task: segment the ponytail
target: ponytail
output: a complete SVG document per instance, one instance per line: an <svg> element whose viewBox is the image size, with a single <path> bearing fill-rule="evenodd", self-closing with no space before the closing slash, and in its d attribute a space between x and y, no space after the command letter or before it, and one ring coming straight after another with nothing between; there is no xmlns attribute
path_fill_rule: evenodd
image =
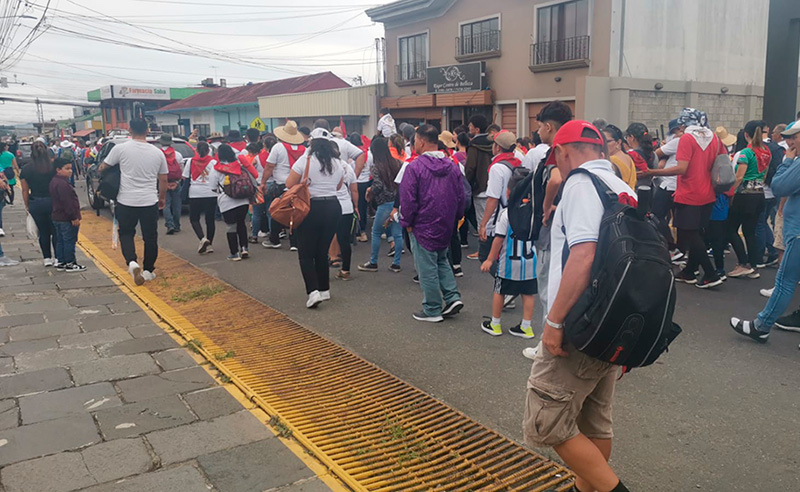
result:
<svg viewBox="0 0 800 492"><path fill-rule="evenodd" d="M209 153L209 145L208 143L204 141L200 141L197 145L197 152L200 157L206 157Z"/></svg>
<svg viewBox="0 0 800 492"><path fill-rule="evenodd" d="M649 133L648 127L641 123L631 123L627 129L626 134L633 137L638 143L642 154L648 166L652 166L655 157L654 150L653 138Z"/></svg>
<svg viewBox="0 0 800 492"><path fill-rule="evenodd" d="M745 125L744 130L745 135L750 137L750 147L754 149L760 149L765 147L763 141L763 127L767 124L763 121L755 120L751 120Z"/></svg>

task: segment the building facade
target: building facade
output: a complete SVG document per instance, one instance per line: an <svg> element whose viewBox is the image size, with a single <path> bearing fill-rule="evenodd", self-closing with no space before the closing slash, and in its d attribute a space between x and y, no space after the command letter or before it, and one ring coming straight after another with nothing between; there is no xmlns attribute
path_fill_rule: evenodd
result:
<svg viewBox="0 0 800 492"><path fill-rule="evenodd" d="M735 129L762 113L767 33L768 3L739 0L670 1L634 0L432 0L403 0L368 10L370 18L385 25L387 83L382 105L390 108L396 120L417 123L424 121L452 129L476 113L483 113L502 126L524 136L537 129L536 114L547 103L557 99L572 105L577 117L590 120L601 117L622 127L633 121L643 122L656 132L687 105L708 111L711 122Z"/></svg>
<svg viewBox="0 0 800 492"><path fill-rule="evenodd" d="M101 127L106 132L116 129L128 130L129 121L136 115L146 115L148 112L170 104L199 93L208 91L208 88L184 88L146 87L115 85L108 85L87 93L87 99L91 102L99 102L101 107Z"/></svg>

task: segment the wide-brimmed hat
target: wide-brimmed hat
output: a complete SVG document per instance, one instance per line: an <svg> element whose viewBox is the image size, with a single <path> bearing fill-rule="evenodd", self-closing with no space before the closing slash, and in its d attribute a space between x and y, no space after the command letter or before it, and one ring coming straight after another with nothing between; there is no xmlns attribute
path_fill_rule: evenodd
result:
<svg viewBox="0 0 800 492"><path fill-rule="evenodd" d="M289 120L284 126L275 128L274 133L278 139L288 144L297 145L303 144L305 139L299 131L295 121Z"/></svg>
<svg viewBox="0 0 800 492"><path fill-rule="evenodd" d="M60 147L63 148L68 148L72 147L72 144L67 140L63 140L62 142L61 140Z"/></svg>
<svg viewBox="0 0 800 492"><path fill-rule="evenodd" d="M159 137L160 144L163 145L172 145L173 141L173 138L171 134L165 133Z"/></svg>
<svg viewBox="0 0 800 492"><path fill-rule="evenodd" d="M207 138L208 141L215 140L223 140L224 136L219 132L212 132Z"/></svg>
<svg viewBox="0 0 800 492"><path fill-rule="evenodd" d="M451 149L456 147L456 141L454 136L451 132L444 130L439 135L439 139L446 147Z"/></svg>
<svg viewBox="0 0 800 492"><path fill-rule="evenodd" d="M723 126L718 126L715 130L716 135L725 146L728 147L735 144L737 140L736 136L729 133L727 129Z"/></svg>

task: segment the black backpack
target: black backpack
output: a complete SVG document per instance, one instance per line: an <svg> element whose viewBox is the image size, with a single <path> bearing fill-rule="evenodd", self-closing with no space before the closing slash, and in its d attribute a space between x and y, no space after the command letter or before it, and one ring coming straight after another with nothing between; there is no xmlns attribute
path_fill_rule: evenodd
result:
<svg viewBox="0 0 800 492"><path fill-rule="evenodd" d="M119 192L121 177L120 164L106 168L100 175L96 193L107 201L115 201ZM102 163L108 155L115 144L112 142L107 142L103 147L96 161Z"/></svg>
<svg viewBox="0 0 800 492"><path fill-rule="evenodd" d="M509 178L509 182L514 179L522 179L514 189L509 197L506 207L510 207L514 198L514 194L517 189L523 186L525 182L530 183L529 178L532 174L527 168L520 166L515 167L510 163L506 161L500 161L496 164L502 164L512 171L512 176ZM523 236L518 233L516 228L510 221L511 229L514 233L514 237L521 240L527 240ZM495 212L495 221L496 221L503 207L501 201ZM509 221L511 220L510 209L509 210ZM517 178L520 176L524 176L524 178Z"/></svg>
<svg viewBox="0 0 800 492"><path fill-rule="evenodd" d="M538 163L534 172L529 172L526 178L513 189L508 199L508 220L516 238L525 241L537 241L542 227L544 215L543 207L544 203L546 186L551 169L545 164L553 149L549 149L544 158Z"/></svg>
<svg viewBox="0 0 800 492"><path fill-rule="evenodd" d="M672 320L676 299L675 281L671 266L668 248L658 231L655 220L651 214L642 214L635 208L619 202L618 197L602 180L587 170L579 168L571 171L564 182L577 173L588 175L601 199L604 209L595 256L591 271L591 283L568 314L564 322L564 335L581 352L599 360L627 367L643 367L651 364L662 354L682 330ZM564 259L569 254L565 243Z"/></svg>

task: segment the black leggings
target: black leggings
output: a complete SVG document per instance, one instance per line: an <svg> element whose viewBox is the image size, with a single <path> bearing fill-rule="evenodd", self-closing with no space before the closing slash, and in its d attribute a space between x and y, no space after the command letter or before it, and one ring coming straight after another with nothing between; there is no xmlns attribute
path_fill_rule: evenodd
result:
<svg viewBox="0 0 800 492"><path fill-rule="evenodd" d="M678 229L677 233L679 249L688 253L689 257L685 270L692 274L697 270L698 266L702 266L704 274L708 276L714 275L715 271L707 254L705 243L704 235L702 230L696 230Z"/></svg>
<svg viewBox="0 0 800 492"><path fill-rule="evenodd" d="M461 241L461 234L459 228L454 228L453 234L451 238L449 258L452 266L456 265L460 265L462 260ZM468 223L465 219L463 226L466 227Z"/></svg>
<svg viewBox="0 0 800 492"><path fill-rule="evenodd" d="M352 213L342 215L336 233L337 240L341 251L342 266L341 271L350 272L352 252L352 234L354 227L354 214Z"/></svg>
<svg viewBox="0 0 800 492"><path fill-rule="evenodd" d="M294 233L297 239L299 263L306 288L308 294L315 291L328 291L330 287L328 256L328 250L339 225L342 213L340 204L336 197L327 197L323 198L312 198L310 212Z"/></svg>
<svg viewBox="0 0 800 492"><path fill-rule="evenodd" d="M247 228L245 221L248 213L249 205L243 205L222 213L224 221L228 226L227 238L231 255L239 253L240 249L246 249L248 244L247 239Z"/></svg>
<svg viewBox="0 0 800 492"><path fill-rule="evenodd" d="M53 258L55 251L56 242L55 229L52 219L52 201L51 197L41 198L29 197L29 211L38 229L39 233L38 242L44 258ZM0 196L0 200L3 200L2 196Z"/></svg>
<svg viewBox="0 0 800 492"><path fill-rule="evenodd" d="M367 202L365 197L366 193L366 189L372 185L372 179L368 182L362 183L357 183L358 195L358 210L360 217L359 223L361 232L366 231L367 223L368 202Z"/></svg>
<svg viewBox="0 0 800 492"><path fill-rule="evenodd" d="M765 205L765 197L763 193L740 193L735 195L730 208L726 225L727 231L727 238L736 253L738 264L743 265L749 264L753 269L760 263L763 257L763 251L759 252L757 242L756 229L759 217ZM740 226L746 242L746 250L739 233Z"/></svg>
<svg viewBox="0 0 800 492"><path fill-rule="evenodd" d="M710 221L708 227L706 235L706 239L712 248L715 268L719 272L724 272L725 268L724 259L724 250L727 245L726 222L724 221Z"/></svg>
<svg viewBox="0 0 800 492"><path fill-rule="evenodd" d="M675 249L675 242L669 226L674 204L673 197L673 191L669 191L659 187L655 191L652 204L652 210L658 220L658 230L667 242L669 249Z"/></svg>
<svg viewBox="0 0 800 492"><path fill-rule="evenodd" d="M215 235L215 214L217 202L217 197L206 197L202 198L190 198L190 223L198 239L207 238L212 243ZM205 214L206 234L204 234L200 221L201 214Z"/></svg>

